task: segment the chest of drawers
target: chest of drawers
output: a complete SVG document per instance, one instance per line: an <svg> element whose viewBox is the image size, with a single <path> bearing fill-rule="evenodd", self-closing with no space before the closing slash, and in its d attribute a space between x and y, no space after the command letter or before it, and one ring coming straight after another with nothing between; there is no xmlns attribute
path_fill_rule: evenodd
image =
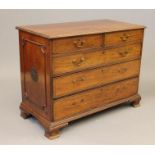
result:
<svg viewBox="0 0 155 155"><path fill-rule="evenodd" d="M22 26L16 27L19 31L20 56L21 72L22 98L22 102L20 106L22 118L27 118L33 115L42 124L45 129L45 136L51 139L59 136L59 130L70 122L80 118L123 103L129 103L135 106L139 106L140 96L138 93L139 78L142 49L144 26L109 20L95 20L97 21L92 21L68 23L41 25Z"/></svg>

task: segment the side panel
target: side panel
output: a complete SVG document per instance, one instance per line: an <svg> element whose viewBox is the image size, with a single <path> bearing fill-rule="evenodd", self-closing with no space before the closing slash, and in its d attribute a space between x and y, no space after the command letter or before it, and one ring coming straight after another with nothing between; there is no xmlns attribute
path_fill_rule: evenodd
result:
<svg viewBox="0 0 155 155"><path fill-rule="evenodd" d="M43 117L49 120L52 120L51 113L51 88L50 61L50 41L47 39L30 34L25 32L19 31L20 47L20 51L21 69L21 73L22 93L22 103L21 107L29 107L27 108L32 110L31 111L27 111L31 113L33 112L39 117Z"/></svg>
<svg viewBox="0 0 155 155"><path fill-rule="evenodd" d="M28 100L33 104L37 105L38 107L39 108L44 110L47 104L46 99L46 65L45 52L43 48L43 46L36 42L33 42L30 40L25 39L23 48L24 56L23 62L24 64L24 69L25 73L24 73L25 91L25 95L27 99Z"/></svg>

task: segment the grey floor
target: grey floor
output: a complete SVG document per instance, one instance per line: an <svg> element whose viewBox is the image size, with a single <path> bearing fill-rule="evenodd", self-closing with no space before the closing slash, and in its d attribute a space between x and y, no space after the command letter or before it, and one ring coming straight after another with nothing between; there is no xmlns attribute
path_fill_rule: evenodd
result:
<svg viewBox="0 0 155 155"><path fill-rule="evenodd" d="M50 141L44 137L44 131L41 125L33 118L28 119L24 120L20 117L19 104L21 100L20 93L20 84L19 73L16 74L12 72L10 72L12 76L8 77L6 73L1 76L0 85L0 106L1 104L0 113L0 144L155 144L155 102L155 90L154 83L152 82L155 78L155 76L146 76L146 74L142 74L141 77L140 92L142 96L141 106L138 108L134 108L128 105L125 105L110 109L95 115L76 121L72 123L66 128L62 129L60 138ZM151 77L149 78L145 80L145 77ZM143 70L146 69L142 67ZM4 72L7 72L6 69Z"/></svg>

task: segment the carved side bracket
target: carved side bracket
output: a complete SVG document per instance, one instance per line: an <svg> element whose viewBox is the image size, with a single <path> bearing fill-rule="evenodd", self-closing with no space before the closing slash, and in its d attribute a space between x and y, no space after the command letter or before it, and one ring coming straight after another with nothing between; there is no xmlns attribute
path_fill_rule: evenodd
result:
<svg viewBox="0 0 155 155"><path fill-rule="evenodd" d="M43 44L33 41L28 39L22 38L22 45L25 46L26 45L26 41L27 42L34 44L38 46L40 46L41 50L41 51L44 55L46 53L45 48L46 50L46 46Z"/></svg>

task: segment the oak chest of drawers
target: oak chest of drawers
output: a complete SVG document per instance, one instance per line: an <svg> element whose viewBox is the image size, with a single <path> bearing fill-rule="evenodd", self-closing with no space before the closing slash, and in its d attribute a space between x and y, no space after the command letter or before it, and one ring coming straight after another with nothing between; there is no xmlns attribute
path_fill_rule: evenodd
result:
<svg viewBox="0 0 155 155"><path fill-rule="evenodd" d="M51 139L57 137L59 134L59 129L67 125L72 121L80 118L103 110L119 104L129 103L135 106L139 106L140 96L138 93L139 78L141 58L144 28L144 26L109 20L95 20L97 21L92 21L68 23L41 25L24 26L16 27L19 31L20 54L21 72L22 98L22 102L20 106L22 117L26 118L33 116L45 127L45 136Z"/></svg>

